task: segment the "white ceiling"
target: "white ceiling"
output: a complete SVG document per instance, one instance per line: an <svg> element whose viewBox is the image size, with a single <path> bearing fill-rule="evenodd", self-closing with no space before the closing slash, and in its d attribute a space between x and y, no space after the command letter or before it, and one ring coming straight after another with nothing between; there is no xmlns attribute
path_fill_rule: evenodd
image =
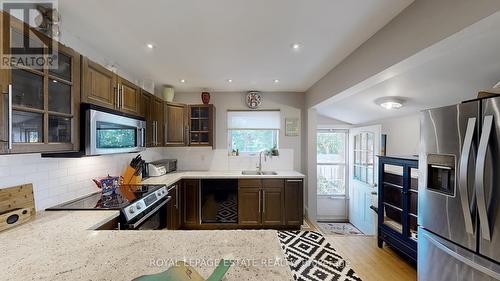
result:
<svg viewBox="0 0 500 281"><path fill-rule="evenodd" d="M455 104L465 100L472 99L477 96L478 91L491 88L500 80L500 33L497 29L500 25L500 12L499 12L428 48L373 78L374 84L357 92L347 91L336 96L328 102L317 107L319 114L353 124L359 124L416 113L425 109ZM407 100L403 109L393 110L386 110L375 104L375 99L387 96L398 96L403 97Z"/></svg>
<svg viewBox="0 0 500 281"><path fill-rule="evenodd" d="M305 91L325 74L410 4L414 0L316 0L312 1L302 0L152 0L148 1L126 0L59 0L63 32L71 32L84 42L104 55L109 61L130 74L143 79L151 79L157 83L173 85L177 90L186 91L205 89L221 91L243 91L253 89L267 91ZM290 46L297 41L303 46L298 52L294 52ZM145 47L150 42L156 46L152 51ZM187 83L181 84L179 79L186 79ZM228 83L226 79L232 79L234 83ZM279 79L280 83L274 83L273 79Z"/></svg>

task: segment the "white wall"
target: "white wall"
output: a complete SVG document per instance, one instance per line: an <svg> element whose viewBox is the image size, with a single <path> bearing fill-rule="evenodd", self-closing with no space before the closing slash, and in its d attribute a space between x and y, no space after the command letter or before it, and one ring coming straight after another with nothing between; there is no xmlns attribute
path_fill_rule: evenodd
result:
<svg viewBox="0 0 500 281"><path fill-rule="evenodd" d="M197 168L190 165L185 165L186 168L209 169L215 170L228 165L230 169L239 169L237 167L250 168L255 169L256 157L241 157L237 158L233 157L227 159L227 110L249 110L244 101L246 92L212 92L210 101L216 108L216 150L204 149L182 148L166 149L176 155L181 156L183 151L190 154L184 154L190 158L184 160L194 165L198 162L201 162ZM279 138L279 143L280 157L273 159L267 164L272 165L273 169L302 171L302 135L304 131L298 136L285 136L285 118L298 118L302 121L302 114L304 107L304 94L293 92L264 92L262 106L258 109L277 109L281 111L281 128ZM190 104L201 104L201 93L178 93L175 94L174 102ZM216 162L212 159L218 159ZM184 157L178 157L180 159Z"/></svg>
<svg viewBox="0 0 500 281"><path fill-rule="evenodd" d="M418 114L408 116L384 120L377 122L382 125L382 134L387 134L387 148L386 155L399 155L401 156L418 155L420 138L420 115Z"/></svg>
<svg viewBox="0 0 500 281"><path fill-rule="evenodd" d="M91 179L109 175L121 175L124 171L131 159L138 154L122 154L101 156L80 158L41 158L40 154L24 154L22 155L6 155L0 156L0 189L29 183L33 184L35 202L37 210L41 210L90 193L99 191ZM151 161L163 158L164 148L151 148L141 153L144 160Z"/></svg>

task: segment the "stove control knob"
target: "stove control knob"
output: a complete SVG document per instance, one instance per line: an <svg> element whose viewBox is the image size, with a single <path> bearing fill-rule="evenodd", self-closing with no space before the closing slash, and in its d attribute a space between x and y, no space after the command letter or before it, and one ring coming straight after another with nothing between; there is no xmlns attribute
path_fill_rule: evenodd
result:
<svg viewBox="0 0 500 281"><path fill-rule="evenodd" d="M137 203L136 206L137 210L140 210L142 207L140 203Z"/></svg>
<svg viewBox="0 0 500 281"><path fill-rule="evenodd" d="M161 192L159 190L157 193L157 196L161 196Z"/></svg>
<svg viewBox="0 0 500 281"><path fill-rule="evenodd" d="M133 214L134 212L135 214L134 206L131 206L129 209L129 213Z"/></svg>

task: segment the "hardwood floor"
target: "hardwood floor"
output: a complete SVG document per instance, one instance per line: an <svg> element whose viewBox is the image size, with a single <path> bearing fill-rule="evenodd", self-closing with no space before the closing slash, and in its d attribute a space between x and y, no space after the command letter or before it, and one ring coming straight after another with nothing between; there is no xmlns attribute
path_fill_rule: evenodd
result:
<svg viewBox="0 0 500 281"><path fill-rule="evenodd" d="M402 259L393 251L388 247L384 245L383 250L377 247L376 237L371 236L326 236L328 240L336 250L340 253L342 257L348 261L356 273L361 277L363 281L413 281L417 280L417 275L416 268Z"/></svg>

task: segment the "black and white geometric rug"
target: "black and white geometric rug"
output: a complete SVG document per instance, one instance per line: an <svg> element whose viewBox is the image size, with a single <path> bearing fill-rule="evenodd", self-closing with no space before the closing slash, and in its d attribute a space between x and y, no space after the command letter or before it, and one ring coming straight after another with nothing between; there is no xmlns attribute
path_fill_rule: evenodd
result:
<svg viewBox="0 0 500 281"><path fill-rule="evenodd" d="M230 197L225 201L220 204L217 212L216 217L217 222L222 223L237 223L238 221L238 203L236 198L234 197Z"/></svg>
<svg viewBox="0 0 500 281"><path fill-rule="evenodd" d="M353 271L347 263L326 240L321 233L313 231L278 231L278 236L281 246L292 272L294 279L298 281L322 281L326 280L330 281L361 281L360 277Z"/></svg>

